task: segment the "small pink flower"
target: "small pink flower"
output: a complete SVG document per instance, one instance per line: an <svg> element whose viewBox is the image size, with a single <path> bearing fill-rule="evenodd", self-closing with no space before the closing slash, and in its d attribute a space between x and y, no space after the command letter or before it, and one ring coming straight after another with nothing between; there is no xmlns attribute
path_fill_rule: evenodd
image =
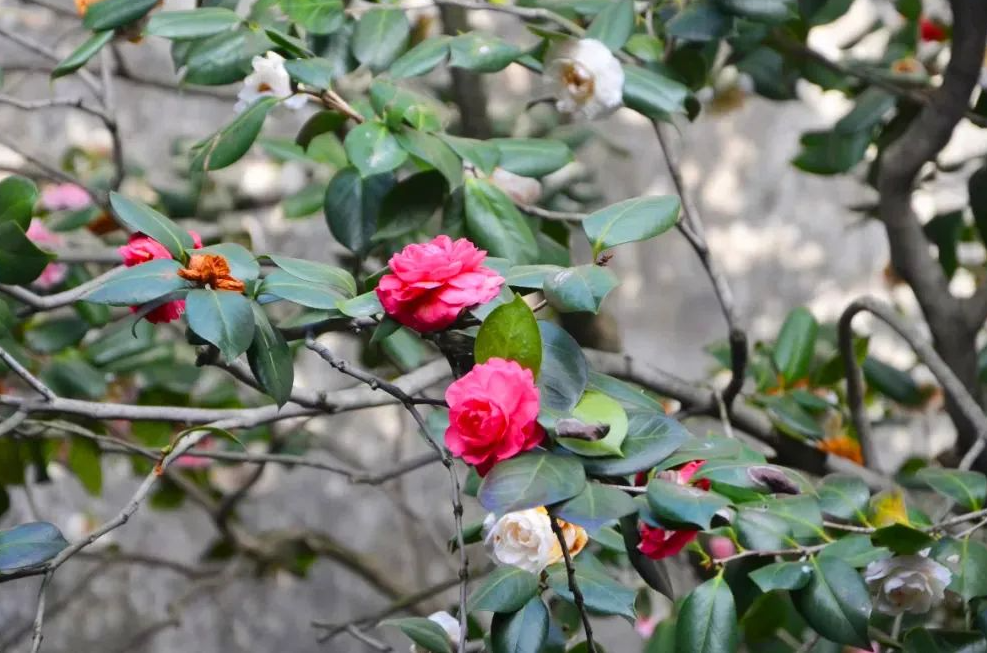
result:
<svg viewBox="0 0 987 653"><path fill-rule="evenodd" d="M48 229L40 219L32 219L26 234L31 241L43 249L54 248L62 243L62 238ZM58 285L65 279L68 271L68 265L61 263L49 263L43 270L40 275L33 283L37 287L46 290Z"/></svg>
<svg viewBox="0 0 987 653"><path fill-rule="evenodd" d="M478 249L464 237L453 242L448 236L440 235L428 243L409 245L389 259L391 273L382 277L376 291L386 313L401 324L421 332L437 331L452 326L464 308L488 302L497 296L505 280L494 271L481 265L487 252Z"/></svg>
<svg viewBox="0 0 987 653"><path fill-rule="evenodd" d="M130 236L127 244L118 248L120 254L126 267L133 267L157 259L173 259L171 253L158 241L139 233L135 233ZM174 300L158 306L145 315L145 319L152 324L166 323L179 319L185 310L185 300ZM201 237L194 230L188 232L192 238L195 249L200 249L202 245ZM134 306L130 309L134 314L139 311L141 307Z"/></svg>
<svg viewBox="0 0 987 653"><path fill-rule="evenodd" d="M635 622L634 627L635 631L644 639L650 639L653 634L655 629L660 621L655 615L650 615L646 617L638 616Z"/></svg>
<svg viewBox="0 0 987 653"><path fill-rule="evenodd" d="M707 545L708 554L715 559L720 559L729 557L735 554L737 551L735 544L730 538L722 536L716 536L709 538Z"/></svg>
<svg viewBox="0 0 987 653"><path fill-rule="evenodd" d="M532 372L513 361L493 357L484 363L475 365L471 371L450 385L444 396L449 406L450 425L445 434L446 445L452 454L475 466L480 475L485 475L495 463L537 446L544 437L544 430L536 421L539 410L539 391L535 384Z"/></svg>
<svg viewBox="0 0 987 653"><path fill-rule="evenodd" d="M75 211L89 207L92 203L91 198L86 190L76 184L66 183L62 184L46 186L41 195L41 203L44 208L49 211L70 210Z"/></svg>

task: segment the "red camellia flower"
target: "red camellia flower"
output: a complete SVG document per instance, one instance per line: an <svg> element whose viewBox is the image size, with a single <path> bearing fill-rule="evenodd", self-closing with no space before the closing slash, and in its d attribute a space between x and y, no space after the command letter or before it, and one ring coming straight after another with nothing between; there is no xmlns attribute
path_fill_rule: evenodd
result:
<svg viewBox="0 0 987 653"><path fill-rule="evenodd" d="M696 538L700 531L694 529L678 530L668 530L652 527L644 523L639 523L639 530L641 540L637 547L639 551L648 557L657 560L676 555L688 544ZM689 484L695 473L701 468L705 461L701 460L687 463L678 469L660 473L659 476L666 480L683 485ZM710 481L706 479L699 479L694 485L699 488L708 491L710 487Z"/></svg>
<svg viewBox="0 0 987 653"><path fill-rule="evenodd" d="M941 42L947 40L947 34L944 26L923 16L919 22L919 30L921 40L927 42Z"/></svg>
<svg viewBox="0 0 987 653"><path fill-rule="evenodd" d="M386 313L398 322L419 332L437 331L452 326L464 308L488 302L497 296L505 280L494 271L481 265L486 255L486 251L477 249L471 242L463 238L454 241L444 234L427 243L409 245L389 259L390 273L381 278L376 291Z"/></svg>
<svg viewBox="0 0 987 653"><path fill-rule="evenodd" d="M544 438L544 430L536 421L539 410L539 391L535 384L532 372L513 361L493 357L484 363L475 365L471 371L450 385L445 395L449 408L450 424L445 435L446 445L452 454L475 466L480 475L485 475L495 463L537 446Z"/></svg>
<svg viewBox="0 0 987 653"><path fill-rule="evenodd" d="M157 259L173 259L171 253L159 242L140 233L136 233L130 236L127 244L118 248L126 267L131 267ZM154 324L170 322L179 318L185 311L185 300L174 300L157 307L145 315L145 319ZM201 236L193 231L188 231L193 240L195 249L202 248ZM138 307L131 307L131 312L135 313L141 309Z"/></svg>

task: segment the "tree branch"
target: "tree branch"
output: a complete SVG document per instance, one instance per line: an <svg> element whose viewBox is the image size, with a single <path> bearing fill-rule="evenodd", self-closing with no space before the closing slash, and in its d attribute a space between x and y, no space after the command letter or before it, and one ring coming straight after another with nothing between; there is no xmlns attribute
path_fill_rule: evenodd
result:
<svg viewBox="0 0 987 653"><path fill-rule="evenodd" d="M597 653L593 635L592 625L585 604L584 598L577 582L570 552L562 528L555 517L551 515L550 520L552 529L561 548L567 573L568 588L573 595L573 600L581 618L586 639L585 641L587 653Z"/></svg>

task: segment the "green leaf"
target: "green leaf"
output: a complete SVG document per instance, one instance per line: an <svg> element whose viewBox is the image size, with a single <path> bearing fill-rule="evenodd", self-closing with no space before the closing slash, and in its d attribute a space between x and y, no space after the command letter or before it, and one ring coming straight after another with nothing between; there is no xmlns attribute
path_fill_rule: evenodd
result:
<svg viewBox="0 0 987 653"><path fill-rule="evenodd" d="M536 596L532 598L519 610L511 614L499 613L494 615L490 630L492 653L540 653L548 633L549 621L549 612L540 598Z"/></svg>
<svg viewBox="0 0 987 653"><path fill-rule="evenodd" d="M69 450L67 463L69 468L76 476L85 490L91 495L97 496L101 493L102 485L102 474L100 456L101 449L96 441L84 438L73 438Z"/></svg>
<svg viewBox="0 0 987 653"><path fill-rule="evenodd" d="M711 521L718 511L730 505L729 501L716 493L705 491L696 487L669 482L659 478L650 480L647 491L648 504L656 518L671 525L686 525L700 529L709 529Z"/></svg>
<svg viewBox="0 0 987 653"><path fill-rule="evenodd" d="M807 586L791 593L793 602L799 613L815 631L827 639L842 644L864 648L870 648L870 638L868 634L868 623L871 611L870 597L866 586L857 571L840 559L828 556L810 559L815 572Z"/></svg>
<svg viewBox="0 0 987 653"><path fill-rule="evenodd" d="M191 166L192 171L209 171L221 169L233 164L247 153L259 134L269 112L281 101L277 97L263 97L258 99L246 109L232 122L209 138L196 144L192 149L193 158Z"/></svg>
<svg viewBox="0 0 987 653"><path fill-rule="evenodd" d="M519 138L495 138L486 142L497 147L500 153L498 166L512 173L526 177L542 177L558 170L574 160L573 154L568 145L562 141L547 139Z"/></svg>
<svg viewBox="0 0 987 653"><path fill-rule="evenodd" d="M140 232L162 244L177 261L183 260L185 251L194 249L194 243L190 234L165 216L144 204L130 199L111 190L110 197L111 207L117 217L134 231Z"/></svg>
<svg viewBox="0 0 987 653"><path fill-rule="evenodd" d="M568 413L576 406L586 387L588 378L588 367L584 354L575 339L559 326L545 321L538 321L542 344L542 354L540 371L537 382L540 392L541 407L564 414Z"/></svg>
<svg viewBox="0 0 987 653"><path fill-rule="evenodd" d="M537 265L522 265L509 267L504 275L508 286L517 288L534 289L540 290L543 286L545 279L555 273L565 269L556 265L535 264Z"/></svg>
<svg viewBox="0 0 987 653"><path fill-rule="evenodd" d="M783 432L800 439L821 439L825 437L825 432L818 422L791 396L784 395L765 397L761 399L774 425Z"/></svg>
<svg viewBox="0 0 987 653"><path fill-rule="evenodd" d="M623 491L608 487L595 482L588 482L582 492L559 506L553 511L554 515L566 521L583 527L591 533L595 533L608 524L626 515L637 513L637 504L630 496Z"/></svg>
<svg viewBox="0 0 987 653"><path fill-rule="evenodd" d="M767 22L783 22L795 16L794 0L717 0L717 5L727 13L754 21Z"/></svg>
<svg viewBox="0 0 987 653"><path fill-rule="evenodd" d="M189 292L186 301L186 315L190 329L200 337L216 346L225 359L231 362L248 349L252 342L255 329L252 302L239 293L228 291L217 291L209 289L197 289Z"/></svg>
<svg viewBox="0 0 987 653"><path fill-rule="evenodd" d="M33 181L23 177L12 175L0 181L0 223L11 221L19 225L23 231L27 231L30 225L34 207L39 197L39 191Z"/></svg>
<svg viewBox="0 0 987 653"><path fill-rule="evenodd" d="M884 116L895 106L897 99L895 95L877 87L869 87L856 98L855 107L834 125L834 131L841 134L852 134L858 132L870 130L881 122Z"/></svg>
<svg viewBox="0 0 987 653"><path fill-rule="evenodd" d="M490 73L502 70L523 54L521 50L510 43L492 35L476 32L469 32L452 38L449 44L450 57L449 64L451 66L483 73Z"/></svg>
<svg viewBox="0 0 987 653"><path fill-rule="evenodd" d="M867 384L882 394L896 402L908 406L920 406L924 401L921 391L911 375L903 371L893 367L871 356L867 356L863 361L862 370Z"/></svg>
<svg viewBox="0 0 987 653"><path fill-rule="evenodd" d="M718 39L727 35L733 26L734 20L719 9L712 0L701 0L687 4L670 20L665 25L666 35L686 41L694 41L703 42Z"/></svg>
<svg viewBox="0 0 987 653"><path fill-rule="evenodd" d="M968 511L973 511L981 509L987 496L987 478L980 472L932 467L926 467L919 470L915 475L917 480L926 484L940 494L953 500Z"/></svg>
<svg viewBox="0 0 987 653"><path fill-rule="evenodd" d="M229 264L232 276L242 280L253 280L258 278L260 274L260 267L254 254L241 245L234 243L221 243L214 245L210 245L194 251L198 254L204 254L208 253L222 255Z"/></svg>
<svg viewBox="0 0 987 653"><path fill-rule="evenodd" d="M541 365L542 353L542 343L537 321L531 309L519 295L515 295L513 300L494 309L484 321L477 335L474 349L476 363L482 363L494 357L517 361L521 366L529 369L537 376Z"/></svg>
<svg viewBox="0 0 987 653"><path fill-rule="evenodd" d="M173 11L155 13L151 18L146 29L147 34L175 40L197 39L207 37L230 29L241 22L240 17L233 11L220 7L205 7L193 10Z"/></svg>
<svg viewBox="0 0 987 653"><path fill-rule="evenodd" d="M0 531L0 573L8 573L40 565L53 558L69 544L58 529L52 524L45 522L31 522Z"/></svg>
<svg viewBox="0 0 987 653"><path fill-rule="evenodd" d="M898 554L907 555L915 554L933 544L935 540L926 532L901 523L897 523L877 529L870 538L874 544L885 546Z"/></svg>
<svg viewBox="0 0 987 653"><path fill-rule="evenodd" d="M463 181L463 169L462 162L453 150L441 139L434 135L415 130L405 129L395 135L402 147L413 156L438 170L447 180L450 188L455 188L461 185Z"/></svg>
<svg viewBox="0 0 987 653"><path fill-rule="evenodd" d="M272 397L280 407L288 402L293 387L294 375L293 359L288 345L280 331L273 327L263 309L255 303L251 302L255 326L253 339L247 351L247 358L251 371L265 393Z"/></svg>
<svg viewBox="0 0 987 653"><path fill-rule="evenodd" d="M800 307L793 310L789 313L781 329L773 351L773 360L777 369L789 383L804 378L808 373L813 357L818 329L818 323L808 310Z"/></svg>
<svg viewBox="0 0 987 653"><path fill-rule="evenodd" d="M168 259L156 259L118 272L83 297L88 302L118 306L135 306L152 302L172 292L192 288L193 284L177 275L182 266L176 261Z"/></svg>
<svg viewBox="0 0 987 653"><path fill-rule="evenodd" d="M425 39L406 52L393 62L388 71L391 77L396 79L420 76L428 73L445 60L449 52L449 43L452 37L446 36L436 36Z"/></svg>
<svg viewBox="0 0 987 653"><path fill-rule="evenodd" d="M275 254L267 255L277 266L289 274L302 280L317 284L329 286L343 295L351 297L355 296L357 291L356 282L351 274L344 269L302 259L294 258Z"/></svg>
<svg viewBox="0 0 987 653"><path fill-rule="evenodd" d="M441 109L432 98L395 84L387 79L376 79L371 84L369 93L372 106L377 114L385 117L387 124L394 129L398 129L403 121L415 129L425 131L435 131L441 129L443 124Z"/></svg>
<svg viewBox="0 0 987 653"><path fill-rule="evenodd" d="M331 233L344 247L361 256L365 255L371 247L383 198L394 184L392 175L379 175L364 179L355 168L349 167L338 171L327 188L324 207L326 219Z"/></svg>
<svg viewBox="0 0 987 653"><path fill-rule="evenodd" d="M538 247L530 227L508 196L496 186L486 180L472 178L465 180L466 229L469 237L477 246L483 248L492 256L509 259L513 264L526 264L535 262L538 255Z"/></svg>
<svg viewBox="0 0 987 653"><path fill-rule="evenodd" d="M952 574L952 579L947 589L959 595L966 601L983 596L987 596L987 576L984 572L987 567L987 548L981 543L967 537L960 540L945 538L937 542L932 548L930 557L948 568Z"/></svg>
<svg viewBox="0 0 987 653"><path fill-rule="evenodd" d="M623 90L624 103L630 108L650 119L666 119L669 114L684 112L684 103L689 94L688 88L680 83L653 71L635 65L624 65L625 76Z"/></svg>
<svg viewBox="0 0 987 653"><path fill-rule="evenodd" d="M744 448L737 440L723 436L712 435L705 437L698 437L692 436L686 431L686 440L678 445L674 453L661 461L660 470L671 469L692 461L700 460L739 459L743 456ZM663 416L663 418L677 425L681 430L685 431L681 424Z"/></svg>
<svg viewBox="0 0 987 653"><path fill-rule="evenodd" d="M875 561L891 557L892 553L886 547L873 547L869 535L859 534L845 535L840 539L825 546L819 553L820 557L832 556L840 559L855 568L862 568Z"/></svg>
<svg viewBox="0 0 987 653"><path fill-rule="evenodd" d="M497 568L484 580L482 584L471 593L467 606L467 612L471 613L481 611L504 613L512 613L520 609L532 598L536 596L538 588L538 577L528 571L509 565L505 565Z"/></svg>
<svg viewBox="0 0 987 653"><path fill-rule="evenodd" d="M808 495L800 495L796 496L776 497L767 497L754 504L786 520L790 526L794 538L798 541L817 540L823 533L823 520L818 502L815 497Z"/></svg>
<svg viewBox="0 0 987 653"><path fill-rule="evenodd" d="M44 354L55 353L80 342L89 330L89 324L83 320L76 318L64 318L60 319L51 319L29 325L28 329L24 334L24 341L33 351Z"/></svg>
<svg viewBox="0 0 987 653"><path fill-rule="evenodd" d="M86 28L95 31L112 30L129 24L143 17L157 4L158 0L102 0L87 7L82 23Z"/></svg>
<svg viewBox="0 0 987 653"><path fill-rule="evenodd" d="M750 579L764 592L775 590L796 590L804 588L812 577L813 571L812 565L807 562L779 562L762 567L749 574Z"/></svg>
<svg viewBox="0 0 987 653"><path fill-rule="evenodd" d="M313 34L330 34L341 28L345 21L344 9L342 0L279 0L281 6L288 17L300 24L309 32Z"/></svg>
<svg viewBox="0 0 987 653"><path fill-rule="evenodd" d="M12 220L0 223L0 283L23 285L34 281L42 272L50 261L50 256L39 248L28 238L18 222Z"/></svg>
<svg viewBox="0 0 987 653"><path fill-rule="evenodd" d="M345 301L339 301L336 306L341 312L350 317L366 317L379 314L383 312L379 299L375 291L370 291Z"/></svg>
<svg viewBox="0 0 987 653"><path fill-rule="evenodd" d="M484 478L479 488L478 499L484 508L499 515L520 510L553 504L573 497L583 490L586 480L582 465L574 457L545 453L525 453L497 463Z"/></svg>
<svg viewBox="0 0 987 653"><path fill-rule="evenodd" d="M486 175L492 174L500 159L500 150L488 141L452 136L445 133L438 136L460 157L465 161L469 162Z"/></svg>
<svg viewBox="0 0 987 653"><path fill-rule="evenodd" d="M267 275L264 279L259 291L260 295L271 295L307 307L317 309L335 309L341 299L347 299L347 296L336 288L330 286L303 280L284 271L276 270Z"/></svg>
<svg viewBox="0 0 987 653"><path fill-rule="evenodd" d="M609 3L594 19L587 30L585 37L598 40L605 44L609 49L616 52L621 49L633 33L635 17L634 4L633 0L617 0Z"/></svg>
<svg viewBox="0 0 987 653"><path fill-rule="evenodd" d="M846 474L830 474L824 478L817 491L822 512L835 519L862 521L866 518L867 507L870 499L870 490L864 481L858 477Z"/></svg>
<svg viewBox="0 0 987 653"><path fill-rule="evenodd" d="M606 426L608 430L602 439L589 440L572 437L563 437L562 433L558 432L557 442L567 449L582 456L593 457L618 456L622 454L621 446L627 434L628 428L628 417L622 406L618 402L604 394L594 391L587 391L572 412L572 417L589 426Z"/></svg>
<svg viewBox="0 0 987 653"><path fill-rule="evenodd" d="M184 62L185 68L184 81L191 84L220 85L241 81L251 70L251 60L254 55L262 54L271 48L271 41L264 35L241 28L219 33L207 38L191 42Z"/></svg>
<svg viewBox="0 0 987 653"><path fill-rule="evenodd" d="M633 590L616 581L603 572L598 562L593 563L577 558L573 565L576 583L583 595L585 607L598 614L623 616L631 620L635 618L634 602L636 594ZM569 588L566 567L560 563L548 568L547 585L561 598L570 603L574 602L573 595Z"/></svg>
<svg viewBox="0 0 987 653"><path fill-rule="evenodd" d="M298 82L314 88L323 90L331 88L334 66L333 62L320 57L304 58L285 61L285 67L291 78Z"/></svg>
<svg viewBox="0 0 987 653"><path fill-rule="evenodd" d="M621 457L596 458L584 460L583 465L587 472L595 476L623 476L641 471L649 470L665 459L677 449L690 437L688 432L679 422L660 414L635 412L629 415L628 426L628 434L622 444Z"/></svg>
<svg viewBox="0 0 987 653"><path fill-rule="evenodd" d="M385 69L389 65L405 50L409 39L410 27L404 12L399 9L375 9L366 13L359 21L353 33L351 44L353 56L362 64L366 64L375 72Z"/></svg>
<svg viewBox="0 0 987 653"><path fill-rule="evenodd" d="M782 517L757 508L744 507L739 509L736 517L733 522L733 527L737 534L739 543L746 549L764 551L772 551L788 548L792 543L790 526Z"/></svg>
<svg viewBox="0 0 987 653"><path fill-rule="evenodd" d="M903 641L904 646L903 653L987 653L987 641L982 633L969 631L952 631L927 629L921 626L909 630L905 635Z"/></svg>
<svg viewBox="0 0 987 653"><path fill-rule="evenodd" d="M802 151L792 162L796 167L806 172L822 175L833 175L847 172L862 160L871 141L871 135L869 131L854 132L849 134L844 134L831 131L809 132L802 135L801 139Z"/></svg>
<svg viewBox="0 0 987 653"><path fill-rule="evenodd" d="M53 80L70 74L81 68L108 43L114 38L113 30L108 30L95 33L91 36L81 45L56 65L51 74Z"/></svg>
<svg viewBox="0 0 987 653"><path fill-rule="evenodd" d="M623 201L592 213L581 223L596 256L602 251L625 243L646 240L667 231L675 225L679 217L680 203L675 196L656 196L652 197L641 197Z"/></svg>
<svg viewBox="0 0 987 653"><path fill-rule="evenodd" d="M590 264L575 267L565 268L545 277L543 289L547 301L552 307L561 312L585 312L598 313L604 299L619 283L615 274L608 268Z"/></svg>
<svg viewBox="0 0 987 653"><path fill-rule="evenodd" d="M738 648L737 614L733 595L722 575L718 575L693 590L683 603L677 619L676 632L676 650L693 653L734 653Z"/></svg>
<svg viewBox="0 0 987 653"><path fill-rule="evenodd" d="M376 122L365 122L351 130L347 135L344 141L344 145L348 158L356 167L364 178L388 172L401 166L406 160L408 155L391 132L387 128L384 124Z"/></svg>
<svg viewBox="0 0 987 653"><path fill-rule="evenodd" d="M431 218L442 208L447 188L447 184L443 176L436 170L416 174L406 178L396 184L383 199L377 221L377 232L372 236L372 241L377 242L400 238L422 229Z"/></svg>
<svg viewBox="0 0 987 653"><path fill-rule="evenodd" d="M391 626L398 628L416 644L424 649L433 653L454 653L448 636L441 626L435 622L423 617L411 617L407 618L386 620L379 624L383 627Z"/></svg>

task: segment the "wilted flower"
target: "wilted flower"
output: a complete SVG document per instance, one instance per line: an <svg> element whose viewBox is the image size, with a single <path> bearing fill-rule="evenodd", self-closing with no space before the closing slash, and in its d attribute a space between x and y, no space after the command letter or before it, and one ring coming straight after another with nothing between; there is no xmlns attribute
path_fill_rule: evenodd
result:
<svg viewBox="0 0 987 653"><path fill-rule="evenodd" d="M923 614L944 599L944 591L951 581L951 573L948 568L922 555L908 555L872 562L865 569L863 576L875 598L875 607L880 611L893 616L904 613Z"/></svg>
<svg viewBox="0 0 987 653"><path fill-rule="evenodd" d="M238 101L235 106L236 112L242 112L261 97L274 97L284 100L283 104L294 111L303 108L309 96L301 93L295 94L291 85L290 77L285 67L283 57L273 51L269 51L263 56L255 56L252 60L253 72L244 79L243 86L238 94Z"/></svg>
<svg viewBox="0 0 987 653"><path fill-rule="evenodd" d="M512 565L533 573L540 573L545 567L565 559L560 545L553 531L547 510L542 507L504 514L499 520L494 514L488 515L483 524L484 542L492 558L499 563ZM584 528L557 519L571 557L575 556L587 545L588 537Z"/></svg>
<svg viewBox="0 0 987 653"><path fill-rule="evenodd" d="M34 243L44 249L55 246L60 245L62 241L61 237L49 230L41 220L33 219L25 235ZM42 289L49 289L61 283L66 277L68 270L67 264L62 263L49 263L43 270L40 275L32 284Z"/></svg>
<svg viewBox="0 0 987 653"><path fill-rule="evenodd" d="M445 632L451 644L458 645L461 632L459 621L447 612L443 611L439 611L428 616L428 619L439 625ZM409 653L429 653L424 649L412 643Z"/></svg>
<svg viewBox="0 0 987 653"><path fill-rule="evenodd" d="M549 85L556 100L556 107L561 113L573 114L590 120L607 115L621 106L623 98L624 73L619 61L602 42L592 39L584 39L576 41L566 41L553 47L546 56L545 79Z"/></svg>
<svg viewBox="0 0 987 653"><path fill-rule="evenodd" d="M228 261L220 254L197 254L191 256L187 269L183 268L178 271L179 277L219 290L243 292L245 288L244 282L232 276Z"/></svg>

